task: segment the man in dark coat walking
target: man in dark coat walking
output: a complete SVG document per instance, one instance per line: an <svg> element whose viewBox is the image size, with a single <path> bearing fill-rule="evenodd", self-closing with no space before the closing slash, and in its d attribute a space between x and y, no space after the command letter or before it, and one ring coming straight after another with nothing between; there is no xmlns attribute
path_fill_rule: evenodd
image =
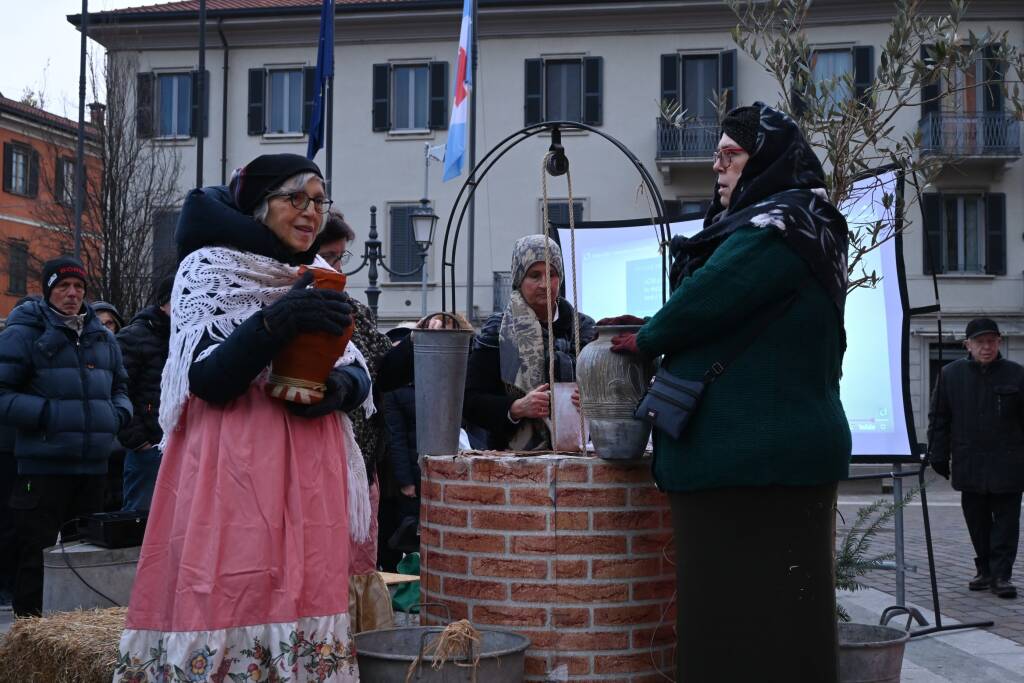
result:
<svg viewBox="0 0 1024 683"><path fill-rule="evenodd" d="M121 425L131 417L131 404L127 395L121 353L116 341L84 301L87 277L83 265L75 259L65 257L48 261L43 268L43 301L26 303L14 309L0 338L0 423L16 429L14 452L18 470L9 501L20 549L13 607L17 615L40 614L43 594L42 550L54 542L69 520L103 509L105 476L112 443Z"/></svg>
<svg viewBox="0 0 1024 683"><path fill-rule="evenodd" d="M962 509L976 555L977 575L968 583L971 591L990 589L1000 597L1012 599L1018 594L1010 578L1018 547L1022 494L1024 490L1024 367L1003 358L999 352L1001 338L997 323L980 317L967 324L965 343L969 356L943 367L931 400L929 432L929 461L935 471L948 479L952 472L952 487L962 493Z"/></svg>
<svg viewBox="0 0 1024 683"><path fill-rule="evenodd" d="M149 511L162 455L159 446L164 434L158 422L162 373L168 354L170 331L170 305L173 277L168 277L158 283L152 298L153 303L141 310L116 336L121 348L128 377L128 391L133 407L133 418L121 428L118 437L126 449L123 476L123 510Z"/></svg>

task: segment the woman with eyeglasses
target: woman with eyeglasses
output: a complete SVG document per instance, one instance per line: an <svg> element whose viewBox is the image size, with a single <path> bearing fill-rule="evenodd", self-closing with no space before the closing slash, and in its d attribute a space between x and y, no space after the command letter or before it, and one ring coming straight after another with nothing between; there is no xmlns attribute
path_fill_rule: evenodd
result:
<svg viewBox="0 0 1024 683"><path fill-rule="evenodd" d="M653 474L660 488L669 494L677 565L677 679L684 682L760 680L793 683L834 683L837 679L837 634L833 569L834 520L837 482L847 477L851 446L850 432L838 391L845 340L843 317L847 286L847 222L827 197L823 169L793 118L759 102L730 111L722 120L722 133L714 158L715 192L701 233L672 239L671 298L637 333L614 338L613 350L663 357L661 367L679 379L700 381L717 362L726 370L705 387L699 404L678 439L655 428Z"/></svg>
<svg viewBox="0 0 1024 683"><path fill-rule="evenodd" d="M312 274L299 275L299 266L330 267L318 254L318 237L330 206L319 167L299 155L278 154L260 156L235 173L229 187L195 189L187 196L176 233L181 260L171 294L171 333L161 389L160 420L163 453L116 668L115 681L162 681L172 677L347 682L359 680L348 605L349 538L361 542L369 536L370 514L365 468L348 412L374 413L367 364L355 344L349 344L328 377L322 402L307 406L272 398L264 391L269 363L298 333L345 334L352 325L353 309L346 294L308 287Z"/></svg>

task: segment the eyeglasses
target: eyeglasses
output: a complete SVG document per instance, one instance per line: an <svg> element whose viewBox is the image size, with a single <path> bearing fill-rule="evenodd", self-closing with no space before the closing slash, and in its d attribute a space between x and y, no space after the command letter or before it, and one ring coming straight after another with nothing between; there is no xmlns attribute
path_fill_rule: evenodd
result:
<svg viewBox="0 0 1024 683"><path fill-rule="evenodd" d="M352 259L352 253L346 249L345 251L340 253L334 252L323 252L319 255L332 266L343 265L347 264Z"/></svg>
<svg viewBox="0 0 1024 683"><path fill-rule="evenodd" d="M735 156L745 152L744 149L737 147L725 147L719 150L718 150L713 153L713 165L716 164L720 166L723 170L728 169L731 165Z"/></svg>
<svg viewBox="0 0 1024 683"><path fill-rule="evenodd" d="M293 192L291 193L276 193L268 195L269 198L282 197L286 197L289 201L292 207L300 211L306 210L311 201L314 205L316 212L323 215L328 213L333 203L332 200L325 198L313 198L309 196L304 192Z"/></svg>

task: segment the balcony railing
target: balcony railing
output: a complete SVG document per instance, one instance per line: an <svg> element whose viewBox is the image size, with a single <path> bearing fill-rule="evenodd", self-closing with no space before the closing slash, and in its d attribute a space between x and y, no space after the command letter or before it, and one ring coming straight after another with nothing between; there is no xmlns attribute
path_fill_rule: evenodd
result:
<svg viewBox="0 0 1024 683"><path fill-rule="evenodd" d="M1017 157L1021 156L1020 124L1013 116L998 112L967 114L932 113L921 119L919 125L922 138L922 153L954 156Z"/></svg>
<svg viewBox="0 0 1024 683"><path fill-rule="evenodd" d="M710 160L717 146L720 135L719 123L714 119L698 119L685 122L680 128L667 123L663 118L657 118L656 123L657 147L657 160Z"/></svg>

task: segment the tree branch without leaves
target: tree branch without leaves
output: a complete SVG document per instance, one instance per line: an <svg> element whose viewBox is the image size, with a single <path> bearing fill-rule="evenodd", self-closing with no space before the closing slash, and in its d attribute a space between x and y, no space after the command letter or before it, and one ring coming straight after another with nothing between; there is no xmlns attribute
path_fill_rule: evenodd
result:
<svg viewBox="0 0 1024 683"><path fill-rule="evenodd" d="M82 259L90 278L90 298L110 301L127 317L146 304L154 281L168 274L154 271L153 257L153 227L162 211L177 204L179 199L178 181L181 171L181 161L173 149L154 145L136 135L135 112L128 106L134 101L135 67L130 61L107 58L101 76L106 87L107 106L93 146L100 162L100 173L87 174L83 215ZM36 217L51 226L74 226L74 201L39 203ZM73 230L68 227L56 227L52 232L55 252L72 253L74 241ZM56 174L46 174L49 196L57 196ZM91 69L94 96L98 74L94 63ZM54 140L54 157L58 148Z"/></svg>

